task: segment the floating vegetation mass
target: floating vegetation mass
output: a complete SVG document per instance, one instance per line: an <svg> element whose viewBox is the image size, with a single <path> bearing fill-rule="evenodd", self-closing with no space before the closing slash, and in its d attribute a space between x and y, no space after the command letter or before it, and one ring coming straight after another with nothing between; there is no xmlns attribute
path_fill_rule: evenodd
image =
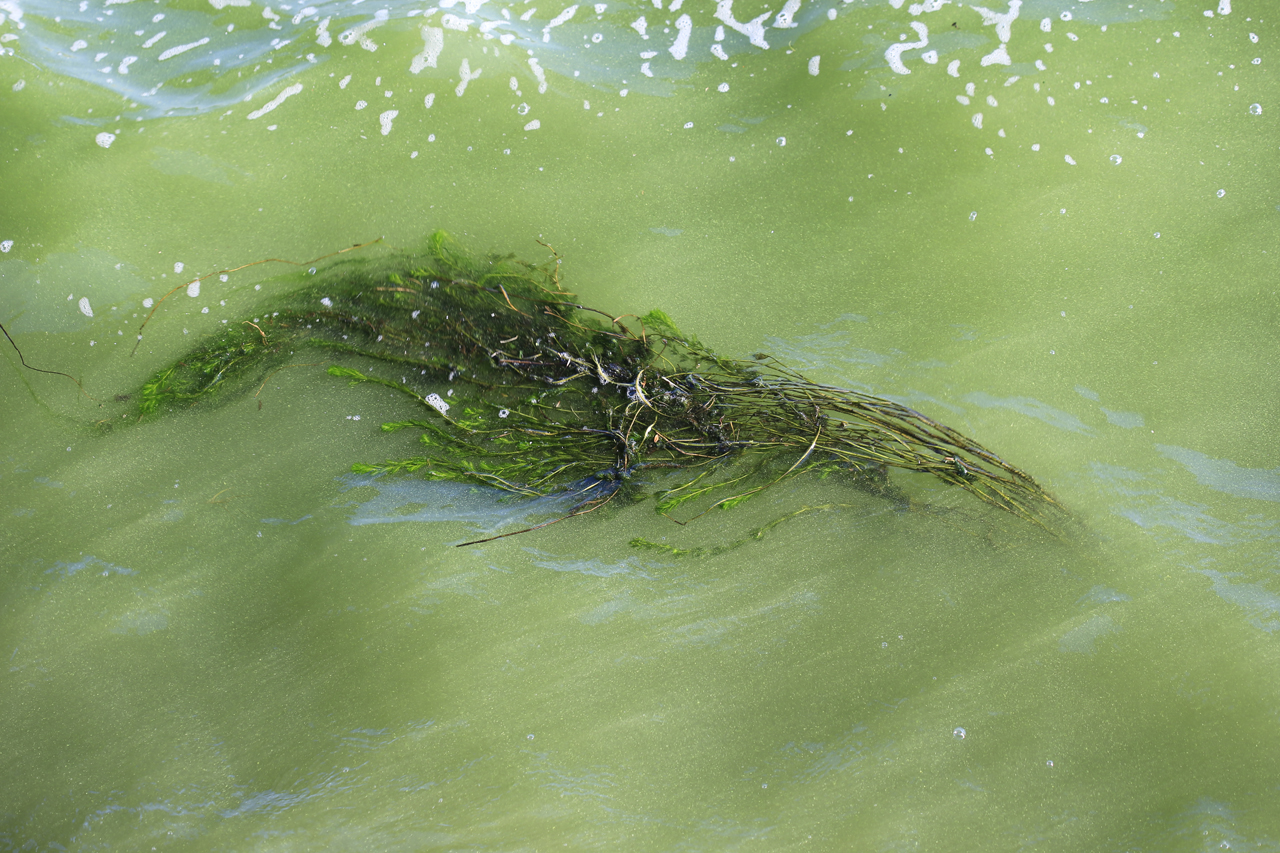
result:
<svg viewBox="0 0 1280 853"><path fill-rule="evenodd" d="M893 468L929 474L1003 510L1046 527L1063 512L1053 497L1027 475L969 438L901 404L867 394L811 382L762 352L747 360L719 356L659 311L618 317L584 306L560 284L558 255L540 266L507 256L475 256L438 231L416 252L396 252L380 258L346 256L311 270L253 319L230 327L150 377L137 396L142 416L254 384L308 347L328 355L328 373L351 382L381 385L419 404L419 418L382 424L383 431L418 430L422 452L409 458L355 464L354 471L476 483L527 497L566 493L579 499L569 518L606 504L641 472L653 472L665 487L657 495L656 510L676 521L740 504L777 482L804 474L837 475L864 489L904 504L908 499L888 478Z"/></svg>

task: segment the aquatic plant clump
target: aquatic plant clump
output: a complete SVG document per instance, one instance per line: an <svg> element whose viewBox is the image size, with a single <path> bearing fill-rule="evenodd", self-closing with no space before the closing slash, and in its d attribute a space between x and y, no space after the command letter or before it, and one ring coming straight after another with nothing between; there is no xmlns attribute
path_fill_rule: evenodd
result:
<svg viewBox="0 0 1280 853"><path fill-rule="evenodd" d="M301 276L298 285L255 316L209 340L147 380L138 397L142 415L246 386L310 349L327 354L332 376L385 386L418 403L420 417L383 424L383 431L418 429L423 450L413 457L353 466L358 473L411 473L430 479L472 482L531 497L566 492L580 496L579 508L594 508L643 471L668 471L656 508L665 515L690 502L702 510L733 507L778 481L804 473L841 474L863 488L906 502L887 477L892 468L929 474L1013 515L1043 524L1061 508L1032 478L970 439L906 406L868 394L814 383L762 353L748 360L718 356L660 311L618 317L584 306L560 285L558 256L539 266L507 256L474 257L438 231L419 252L396 253L380 258L343 258Z"/></svg>

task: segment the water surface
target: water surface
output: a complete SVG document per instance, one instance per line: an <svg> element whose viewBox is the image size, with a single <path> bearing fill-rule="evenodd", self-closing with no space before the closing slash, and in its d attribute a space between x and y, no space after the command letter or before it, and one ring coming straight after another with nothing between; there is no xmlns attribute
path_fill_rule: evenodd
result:
<svg viewBox="0 0 1280 853"><path fill-rule="evenodd" d="M714 3L257 3L249 0L0 0L0 317L31 365L71 373L85 384L24 370L11 349L0 372L0 603L0 847L7 849L591 849L1272 850L1280 847L1277 775L1280 468L1276 468L1278 175L1272 10L1263 2L1055 0ZM374 237L402 247L444 227L474 247L546 258L540 239L563 255L565 281L586 303L622 313L658 308L727 355L769 351L814 379L899 399L973 436L1043 481L1075 514L1081 531L1061 542L910 477L905 485L949 512L908 514L827 481L796 481L738 509L676 527L645 503L466 549L451 546L545 518L556 508L507 502L470 488L352 477L349 465L412 451L377 425L407 414L400 403L302 366L275 374L257 395L139 425L116 399L204 334L251 316L284 266L259 266L184 288L195 277L269 257L304 261ZM761 541L714 558L687 561L628 546L637 535L685 548L719 544L802 506L842 504L780 525ZM134 355L129 354L149 306L172 289Z"/></svg>

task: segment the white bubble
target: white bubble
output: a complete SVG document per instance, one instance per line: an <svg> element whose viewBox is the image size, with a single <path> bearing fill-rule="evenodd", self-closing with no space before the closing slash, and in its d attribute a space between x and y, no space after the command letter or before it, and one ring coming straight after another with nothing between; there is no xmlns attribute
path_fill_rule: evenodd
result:
<svg viewBox="0 0 1280 853"><path fill-rule="evenodd" d="M392 122L398 114L398 110L387 110L380 114L379 119L381 130L381 135L386 136L392 131Z"/></svg>
<svg viewBox="0 0 1280 853"><path fill-rule="evenodd" d="M964 739L967 735L966 730L962 727L957 727L952 732L953 736L960 739Z"/></svg>
<svg viewBox="0 0 1280 853"><path fill-rule="evenodd" d="M728 92L730 88L728 82L722 82L717 86L717 90L722 93Z"/></svg>
<svg viewBox="0 0 1280 853"><path fill-rule="evenodd" d="M86 317L92 318L94 316L88 297L81 297L78 303L79 309Z"/></svg>
<svg viewBox="0 0 1280 853"><path fill-rule="evenodd" d="M143 307L150 308L153 306L154 302L153 298L147 297L142 302Z"/></svg>
<svg viewBox="0 0 1280 853"><path fill-rule="evenodd" d="M1250 113L1256 116L1262 114L1262 107L1260 103L1255 103L1249 106Z"/></svg>
<svg viewBox="0 0 1280 853"><path fill-rule="evenodd" d="M5 240L0 242L0 253L8 253L12 248L14 244L14 240Z"/></svg>
<svg viewBox="0 0 1280 853"><path fill-rule="evenodd" d="M186 291L188 296L194 298L198 297L200 293L200 281L192 281L187 287Z"/></svg>
<svg viewBox="0 0 1280 853"><path fill-rule="evenodd" d="M201 310L202 315L203 314L208 314L209 312L209 308L204 306Z"/></svg>
<svg viewBox="0 0 1280 853"><path fill-rule="evenodd" d="M691 129L695 126L693 122L687 122L683 125L684 129Z"/></svg>
<svg viewBox="0 0 1280 853"><path fill-rule="evenodd" d="M777 145L781 146L785 146L787 143L786 137L780 135L776 140Z"/></svg>
<svg viewBox="0 0 1280 853"><path fill-rule="evenodd" d="M362 110L367 107L367 102L363 100L358 100L355 106L355 110Z"/></svg>
<svg viewBox="0 0 1280 853"><path fill-rule="evenodd" d="M1122 161L1121 155L1114 154L1109 157L1110 162L1114 165L1119 165Z"/></svg>
<svg viewBox="0 0 1280 853"><path fill-rule="evenodd" d="M972 211L969 215L969 221L975 221L977 217L977 211Z"/></svg>
<svg viewBox="0 0 1280 853"><path fill-rule="evenodd" d="M1154 238L1158 239L1161 235L1161 232L1154 232Z"/></svg>
<svg viewBox="0 0 1280 853"><path fill-rule="evenodd" d="M506 418L509 414L509 410L505 409L501 409L498 414L499 418Z"/></svg>
<svg viewBox="0 0 1280 853"><path fill-rule="evenodd" d="M1218 189L1216 193L1218 198L1223 198L1226 193L1225 189Z"/></svg>
<svg viewBox="0 0 1280 853"><path fill-rule="evenodd" d="M107 132L101 132L95 136L95 142L104 149L109 148L116 138L114 134Z"/></svg>
<svg viewBox="0 0 1280 853"><path fill-rule="evenodd" d="M332 307L332 301L329 297L325 297L320 300L322 304L326 307Z"/></svg>

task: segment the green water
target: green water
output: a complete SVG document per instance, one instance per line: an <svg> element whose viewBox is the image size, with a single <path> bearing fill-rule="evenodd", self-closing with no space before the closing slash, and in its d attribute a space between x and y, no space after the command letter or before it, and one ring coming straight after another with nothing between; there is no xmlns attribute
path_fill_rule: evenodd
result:
<svg viewBox="0 0 1280 853"><path fill-rule="evenodd" d="M478 21L516 21L527 7L384 7L331 3L216 8L204 2L48 4L1 2L0 159L0 317L30 364L78 376L92 400L64 378L25 371L8 348L0 383L0 849L351 850L1275 850L1280 848L1280 469L1276 468L1280 138L1269 4L1026 0L1006 35L973 6L867 2L805 6L759 50L705 4L671 13L640 5L537 12L511 45L481 36ZM585 303L622 314L657 307L726 355L768 351L813 379L894 397L962 430L1037 477L1073 511L1081 530L1061 542L922 481L903 482L954 513L907 513L825 481L794 481L742 507L678 528L643 503L467 549L452 545L548 518L551 511L467 488L350 476L349 465L410 452L411 441L377 427L407 413L400 402L301 366L275 374L256 396L139 425L116 399L203 334L252 315L280 267L258 266L183 292L192 277L270 257L304 261L374 237L402 247L441 227L477 248L564 257L564 281ZM777 526L764 540L713 559L681 560L627 546L636 535L683 547L720 544L799 507L846 504ZM446 33L437 66L410 70L425 44L421 21ZM920 41L912 23L927 23L928 43L890 65L889 46ZM672 57L679 13L692 16L687 59ZM173 289L130 358L145 306ZM733 9L738 23L779 12L777 5ZM457 94L462 58L483 72ZM442 25L445 13L472 20L467 33ZM1012 64L980 63L1003 44ZM212 39L161 61L158 50ZM303 89L250 119L295 83Z"/></svg>

